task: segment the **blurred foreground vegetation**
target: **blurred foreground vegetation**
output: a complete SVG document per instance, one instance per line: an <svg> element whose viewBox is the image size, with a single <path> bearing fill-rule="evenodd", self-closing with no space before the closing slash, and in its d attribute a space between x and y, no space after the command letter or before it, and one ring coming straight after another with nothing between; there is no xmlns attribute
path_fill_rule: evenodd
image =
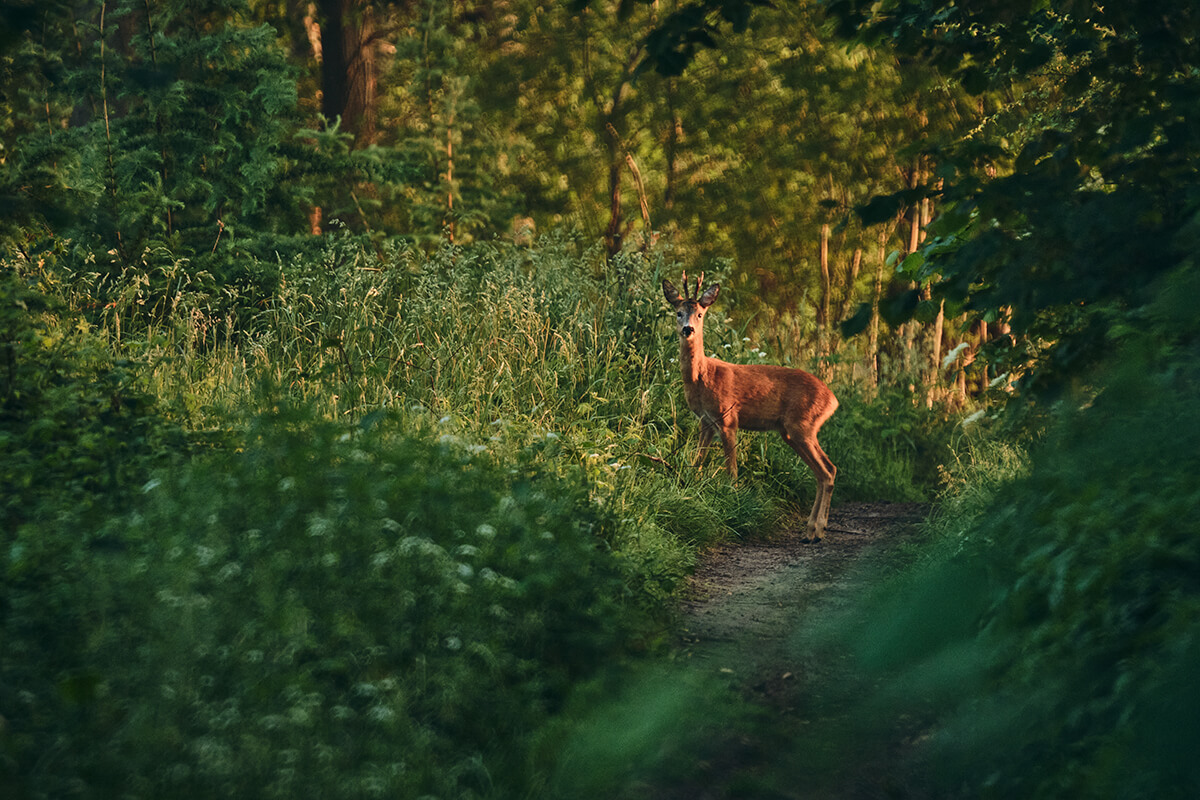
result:
<svg viewBox="0 0 1200 800"><path fill-rule="evenodd" d="M1200 388L1200 330L1188 300L1200 286L1189 268L1160 281L1146 310L1149 332L1121 339L1092 382L1073 393L1043 419L1044 433L1022 450L994 436L967 441L950 473L948 494L931 524L922 558L911 572L883 586L851 629L865 664L892 678L877 709L924 714L935 721L928 747L945 791L973 796L1070 797L1192 797L1200 788L1200 770L1192 756L1200 742L1196 683L1200 638L1200 420L1194 402Z"/></svg>

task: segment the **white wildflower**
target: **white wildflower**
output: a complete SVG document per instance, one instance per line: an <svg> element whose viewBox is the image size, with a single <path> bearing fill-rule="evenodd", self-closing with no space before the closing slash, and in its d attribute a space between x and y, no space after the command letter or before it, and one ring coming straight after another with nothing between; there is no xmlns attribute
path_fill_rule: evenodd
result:
<svg viewBox="0 0 1200 800"><path fill-rule="evenodd" d="M964 429L976 423L985 416L986 411L982 409L975 412L962 420L961 425Z"/></svg>
<svg viewBox="0 0 1200 800"><path fill-rule="evenodd" d="M942 369L947 369L957 361L959 357L970 345L966 342L961 342L948 352L942 362Z"/></svg>

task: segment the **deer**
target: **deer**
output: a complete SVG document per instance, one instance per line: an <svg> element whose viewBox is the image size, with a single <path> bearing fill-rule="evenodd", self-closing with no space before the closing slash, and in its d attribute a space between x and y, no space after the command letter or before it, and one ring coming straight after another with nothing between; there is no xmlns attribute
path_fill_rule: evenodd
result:
<svg viewBox="0 0 1200 800"><path fill-rule="evenodd" d="M831 389L819 378L803 370L776 365L730 363L705 355L703 343L703 325L707 311L717 298L721 286L716 282L702 291L704 273L695 282L695 290L689 293L687 274L683 273L684 296L666 279L661 280L665 300L675 308L680 347L680 362L686 403L700 421L699 452L692 469L700 468L716 434L720 436L729 477L737 482L737 430L776 431L816 476L817 492L803 540L812 543L824 538L837 469L818 443L818 431L840 405Z"/></svg>

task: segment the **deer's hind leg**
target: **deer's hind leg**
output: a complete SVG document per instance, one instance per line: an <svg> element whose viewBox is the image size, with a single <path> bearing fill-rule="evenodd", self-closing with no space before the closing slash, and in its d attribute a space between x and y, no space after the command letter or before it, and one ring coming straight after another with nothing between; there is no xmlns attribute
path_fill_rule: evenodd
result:
<svg viewBox="0 0 1200 800"><path fill-rule="evenodd" d="M784 430L780 434L815 475L817 484L816 497L806 527L805 541L818 541L823 538L827 524L833 488L837 469L820 446L814 433L802 431L792 431Z"/></svg>
<svg viewBox="0 0 1200 800"><path fill-rule="evenodd" d="M827 526L831 503L832 494L837 472L837 468L822 449L815 436L811 440L811 447L821 467L821 471L817 473L819 486L823 487L824 491L819 497L820 507L814 507L813 518L810 522L817 533L815 538L819 539L823 536ZM828 475L827 482L822 479L822 475Z"/></svg>

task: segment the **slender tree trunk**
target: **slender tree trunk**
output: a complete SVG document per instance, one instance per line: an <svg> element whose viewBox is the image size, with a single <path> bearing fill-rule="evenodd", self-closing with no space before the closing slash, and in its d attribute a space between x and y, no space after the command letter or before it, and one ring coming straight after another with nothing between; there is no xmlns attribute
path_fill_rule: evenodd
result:
<svg viewBox="0 0 1200 800"><path fill-rule="evenodd" d="M630 228L625 222L621 205L621 173L624 155L632 150L623 141L621 135L626 113L625 102L644 50L640 47L630 49L621 74L607 94L597 83L590 64L590 9L584 9L578 18L581 22L581 50L583 75L599 119L608 138L608 193L610 205L610 218L604 236L607 256L610 260L621 251L624 239Z"/></svg>
<svg viewBox="0 0 1200 800"><path fill-rule="evenodd" d="M968 322L968 315L964 313L958 321L957 328L964 331L964 340L967 344L956 360L955 389L960 403L965 403L967 396L967 385L966 368L974 361L979 343L976 332L977 325Z"/></svg>
<svg viewBox="0 0 1200 800"><path fill-rule="evenodd" d="M863 252L861 248L855 248L851 260L839 313L839 320L845 320L849 314L854 296L855 285L861 270Z"/></svg>
<svg viewBox="0 0 1200 800"><path fill-rule="evenodd" d="M302 35L293 37L293 52L299 61L309 54L320 71L323 64L323 54L321 26L318 20L318 10L316 2L304 2L304 0L291 0L295 4L289 7L292 16L300 16ZM311 235L321 235L322 229L323 207L315 204L309 210L309 226ZM321 107L324 95L323 88L317 87L314 107ZM304 45L305 41L308 46L307 52Z"/></svg>
<svg viewBox="0 0 1200 800"><path fill-rule="evenodd" d="M830 311L831 278L829 263L829 246L830 224L823 224L821 228L819 254L819 261L821 277L821 294L817 311L817 340L818 370L824 380L829 380L829 332L828 328Z"/></svg>
<svg viewBox="0 0 1200 800"><path fill-rule="evenodd" d="M348 116L357 121L355 128L357 142L362 146L374 144L377 134L377 121L378 105L377 100L378 72L375 41L375 21L372 9L364 1L359 26L353 40L355 55L350 64L350 103L347 109Z"/></svg>
<svg viewBox="0 0 1200 800"><path fill-rule="evenodd" d="M287 0L287 23L291 30L291 53L296 62L302 62L310 57L319 65L322 61L321 27L318 20L319 12L316 2L305 0Z"/></svg>
<svg viewBox="0 0 1200 800"><path fill-rule="evenodd" d="M878 337L880 316L879 307L882 291L883 275L887 254L886 245L888 237L888 226L883 226L879 235L878 259L872 297L872 315L870 323L868 339L868 355L871 372L871 383L873 388L877 389L879 385L880 371L878 347Z"/></svg>
<svg viewBox="0 0 1200 800"><path fill-rule="evenodd" d="M932 334L931 349L931 366L927 381L926 406L931 409L935 395L941 372L941 364L942 342L944 326L944 300L939 305L939 309L934 322Z"/></svg>
<svg viewBox="0 0 1200 800"><path fill-rule="evenodd" d="M622 144L618 130L611 120L605 123L605 129L608 135L608 150L609 164L608 193L610 204L610 217L605 233L606 254L609 259L614 258L622 249L624 237L624 219L621 194Z"/></svg>
<svg viewBox="0 0 1200 800"><path fill-rule="evenodd" d="M931 356L929 374L926 387L926 405L931 409L941 374L941 357L943 341L944 323L944 300L939 304L932 331L930 352ZM925 236L924 229L932 220L933 211L932 200L927 197L922 199L921 208L921 229L919 233L919 238L922 242ZM931 289L927 286L924 293L931 299Z"/></svg>
<svg viewBox="0 0 1200 800"><path fill-rule="evenodd" d="M643 235L642 250L643 254L647 253L653 243L653 237L649 209L649 204L641 172L631 154L626 151L625 162L633 179L639 202L639 206L643 227Z"/></svg>
<svg viewBox="0 0 1200 800"><path fill-rule="evenodd" d="M607 257L611 259L621 251L623 240L621 229L623 221L621 201L621 189L620 182L621 162L614 155L610 161L608 182L610 206L610 218L605 233L605 242Z"/></svg>
<svg viewBox="0 0 1200 800"><path fill-rule="evenodd" d="M667 85L667 91L668 111L670 119L665 146L666 170L666 186L663 199L664 207L668 211L673 209L676 189L677 169L677 153L683 138L682 121L676 109L677 83L675 79L670 79Z"/></svg>
<svg viewBox="0 0 1200 800"><path fill-rule="evenodd" d="M977 345L977 349L982 348L987 344L989 332L987 321L982 319L978 321L979 335L979 340ZM981 364L980 381L980 391L986 389L990 381L988 365L986 361Z"/></svg>
<svg viewBox="0 0 1200 800"><path fill-rule="evenodd" d="M906 373L912 375L918 371L916 355L917 344L918 322L914 318L903 324L903 336L905 360L904 369ZM910 254L915 252L919 248L921 231L921 208L919 204L914 204L910 209L910 218L909 235L906 252ZM914 165L910 175L909 188L915 188L920 184L921 166L919 161ZM915 383L910 383L910 390L916 392ZM909 289L916 288L916 283L912 282Z"/></svg>
<svg viewBox="0 0 1200 800"><path fill-rule="evenodd" d="M453 184L454 176L453 141L454 120L452 115L447 124L446 146L447 166L446 174L447 188L447 208L444 226L449 244L453 244L455 239L454 200Z"/></svg>

